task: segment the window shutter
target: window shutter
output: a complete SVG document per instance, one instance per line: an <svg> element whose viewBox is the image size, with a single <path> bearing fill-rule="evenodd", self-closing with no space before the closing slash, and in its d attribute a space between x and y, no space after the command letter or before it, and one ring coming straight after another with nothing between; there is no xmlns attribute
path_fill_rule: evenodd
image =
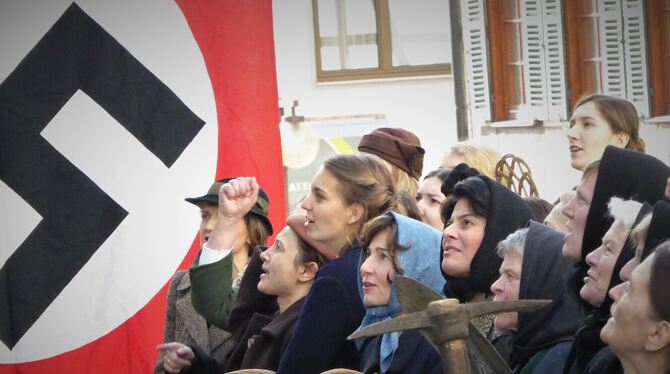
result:
<svg viewBox="0 0 670 374"><path fill-rule="evenodd" d="M547 86L546 95L548 114L548 120L566 120L568 106L567 99L565 61L563 24L562 15L562 0L544 0L543 5L543 29L545 56L546 81Z"/></svg>
<svg viewBox="0 0 670 374"><path fill-rule="evenodd" d="M520 113L521 118L529 116L533 118L544 120L559 120L567 118L567 104L563 30L562 25L562 11L561 0L521 0L520 5L523 29L524 77L525 98L526 104Z"/></svg>
<svg viewBox="0 0 670 374"><path fill-rule="evenodd" d="M614 96L625 98L626 96L625 84L624 53L621 41L623 37L623 28L621 16L622 12L621 7L621 0L600 0L598 6L601 18L599 26L602 63L602 75L603 93Z"/></svg>
<svg viewBox="0 0 670 374"><path fill-rule="evenodd" d="M524 82L525 104L520 109L519 114L519 118L531 118L544 119L547 115L546 94L547 90L545 78L546 72L544 61L542 14L542 9L541 0L520 0L520 10L522 21L522 30L524 69Z"/></svg>
<svg viewBox="0 0 670 374"><path fill-rule="evenodd" d="M462 9L463 32L466 66L466 77L469 94L470 108L472 117L472 123L481 125L486 121L491 121L491 113L490 90L488 62L487 39L485 16L486 17L484 0L467 0L465 5Z"/></svg>
<svg viewBox="0 0 670 374"><path fill-rule="evenodd" d="M623 14L624 48L626 73L626 98L634 104L640 116L649 117L650 113L646 42L644 15L644 0L624 0Z"/></svg>

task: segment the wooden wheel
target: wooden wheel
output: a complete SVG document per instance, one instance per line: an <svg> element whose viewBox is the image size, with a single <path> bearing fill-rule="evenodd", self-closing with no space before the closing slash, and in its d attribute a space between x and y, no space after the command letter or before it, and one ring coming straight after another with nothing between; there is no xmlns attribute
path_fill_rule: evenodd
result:
<svg viewBox="0 0 670 374"><path fill-rule="evenodd" d="M532 176L530 169L524 160L512 154L505 154L497 164L495 172L496 180L521 196L532 197L537 197L539 196L537 188Z"/></svg>

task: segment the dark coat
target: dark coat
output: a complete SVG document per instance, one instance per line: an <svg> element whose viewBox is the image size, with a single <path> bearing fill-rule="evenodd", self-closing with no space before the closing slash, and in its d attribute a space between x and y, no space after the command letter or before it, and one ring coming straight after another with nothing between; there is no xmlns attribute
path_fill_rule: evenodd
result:
<svg viewBox="0 0 670 374"><path fill-rule="evenodd" d="M191 374L198 373L222 373L240 369L262 369L275 370L293 335L294 327L300 313L304 298L295 302L283 312L277 315L274 319L261 314L255 314L247 325L245 332L239 341L229 363L225 369L200 350L194 350L196 357L191 366L186 372ZM242 362L238 363L241 357Z"/></svg>
<svg viewBox="0 0 670 374"><path fill-rule="evenodd" d="M225 364L225 357L233 350L234 342L230 333L213 326L208 326L206 320L194 310L191 300L191 284L188 271L177 271L174 276L169 288L168 295L164 336L164 342L179 342L192 347L209 356L211 360L220 365ZM154 369L154 373L165 373L163 366L164 353L161 353Z"/></svg>
<svg viewBox="0 0 670 374"><path fill-rule="evenodd" d="M523 368L517 368L513 373L524 374L530 374L534 373L541 374L558 374L563 372L563 366L571 346L571 341L564 341L556 344L546 350L538 352L533 356Z"/></svg>
<svg viewBox="0 0 670 374"><path fill-rule="evenodd" d="M586 374L599 374L603 373L612 374L623 374L623 368L618 358L611 350L608 346L605 346L597 353L589 363L585 371Z"/></svg>
<svg viewBox="0 0 670 374"><path fill-rule="evenodd" d="M252 318L240 343L247 348L241 365L241 369L252 368L275 370L293 335L295 324L299 317L305 298L301 298L273 319L269 319L265 316L260 314L255 314Z"/></svg>
<svg viewBox="0 0 670 374"><path fill-rule="evenodd" d="M341 256L323 266L317 273L316 278L306 298L301 315L295 328L294 336L280 362L277 373L294 373L315 374L334 368L343 368L358 369L360 364L360 356L353 341L348 341L347 337L357 329L360 324L365 312L358 290L357 282L358 270L358 262L361 251L360 243L356 242L342 252Z"/></svg>
<svg viewBox="0 0 670 374"><path fill-rule="evenodd" d="M398 348L395 352L388 372L381 374L412 374L416 373L429 374L439 374L443 373L441 357L433 347L418 331L410 330L402 333L399 338ZM361 371L365 373L380 373L380 347L382 335L380 335L366 340L361 354Z"/></svg>

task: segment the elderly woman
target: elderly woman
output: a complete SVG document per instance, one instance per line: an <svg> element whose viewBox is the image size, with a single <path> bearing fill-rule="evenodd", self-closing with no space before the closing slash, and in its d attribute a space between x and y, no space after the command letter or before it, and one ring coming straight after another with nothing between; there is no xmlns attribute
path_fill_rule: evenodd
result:
<svg viewBox="0 0 670 374"><path fill-rule="evenodd" d="M564 285L572 267L572 262L561 255L563 240L562 234L534 221L530 221L528 227L516 231L498 244L497 253L503 259L498 280L490 287L497 301L505 301L531 299L548 299L553 301L550 305L532 312L506 313L498 314L495 318L495 327L506 333L511 340L508 362L515 373L560 373L570 348L572 337L584 317L574 299L564 291ZM501 349L500 344L495 344L496 348ZM500 354L507 356L507 351Z"/></svg>
<svg viewBox="0 0 670 374"><path fill-rule="evenodd" d="M632 272L643 260L647 258L660 243L670 238L670 203L666 201L659 201L654 205L652 213L646 215L634 228L629 236L631 242L635 247L635 256L626 263L619 273L620 279L624 282L630 281ZM606 348L601 349L591 362L588 373L623 373L623 369L619 360L608 345Z"/></svg>
<svg viewBox="0 0 670 374"><path fill-rule="evenodd" d="M612 316L602 330L601 337L611 348L620 360L625 373L670 373L670 298L668 298L670 281L670 242L664 242L632 272L631 280L616 287L609 292L615 302L612 308Z"/></svg>

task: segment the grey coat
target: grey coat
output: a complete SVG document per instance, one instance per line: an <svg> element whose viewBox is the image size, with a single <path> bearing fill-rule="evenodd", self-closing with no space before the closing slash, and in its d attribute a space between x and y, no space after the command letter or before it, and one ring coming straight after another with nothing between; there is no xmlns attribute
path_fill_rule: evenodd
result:
<svg viewBox="0 0 670 374"><path fill-rule="evenodd" d="M212 325L208 327L206 321L193 307L191 299L191 283L188 270L183 270L175 273L169 288L168 294L164 335L164 342L171 342L175 341L193 347L197 347L224 366L226 354L234 348L234 343L230 333ZM165 373L163 366L164 355L161 353L154 369L154 373Z"/></svg>

